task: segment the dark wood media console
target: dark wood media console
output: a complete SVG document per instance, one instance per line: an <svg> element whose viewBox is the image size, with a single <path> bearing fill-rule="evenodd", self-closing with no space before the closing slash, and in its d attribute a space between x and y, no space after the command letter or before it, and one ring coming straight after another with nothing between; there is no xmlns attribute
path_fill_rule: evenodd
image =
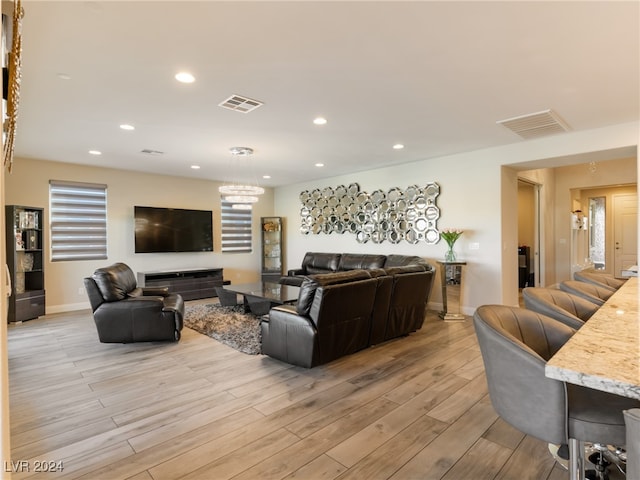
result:
<svg viewBox="0 0 640 480"><path fill-rule="evenodd" d="M181 295L184 300L189 300L213 297L217 296L215 287L223 285L223 268L212 268L210 269L195 269L173 270L142 272L137 272L137 282L139 287L168 287L170 293L177 293Z"/></svg>

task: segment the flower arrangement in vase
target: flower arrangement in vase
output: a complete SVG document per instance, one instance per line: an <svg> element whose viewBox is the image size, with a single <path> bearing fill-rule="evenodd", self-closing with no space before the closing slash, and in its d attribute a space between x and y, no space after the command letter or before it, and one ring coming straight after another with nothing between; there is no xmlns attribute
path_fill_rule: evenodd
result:
<svg viewBox="0 0 640 480"><path fill-rule="evenodd" d="M453 249L454 245L457 240L463 233L463 231L458 229L443 229L441 232L441 237L446 241L448 245L448 249L445 255L445 261L450 262L456 261L456 254Z"/></svg>

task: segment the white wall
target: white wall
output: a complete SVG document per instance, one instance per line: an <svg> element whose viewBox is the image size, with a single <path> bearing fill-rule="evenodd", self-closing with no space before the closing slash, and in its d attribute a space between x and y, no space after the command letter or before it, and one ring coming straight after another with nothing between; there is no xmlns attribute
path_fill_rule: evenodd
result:
<svg viewBox="0 0 640 480"><path fill-rule="evenodd" d="M12 204L45 207L45 281L47 314L90 307L83 285L83 278L91 274L96 268L120 261L129 264L134 271L174 269L194 267L211 267L224 268L224 278L235 283L258 281L260 274L260 233L259 220L261 216L273 215L273 190L269 188L254 207L253 216L254 241L252 254L221 254L220 199L217 182L165 176L78 165L18 158L15 162L13 172L5 177L6 205ZM92 261L51 262L49 247L49 203L48 196L50 179L100 183L107 184L108 206L108 259ZM214 252L139 254L134 254L133 219L133 205L214 210Z"/></svg>
<svg viewBox="0 0 640 480"><path fill-rule="evenodd" d="M437 226L465 229L465 233L455 245L460 257L468 262L462 294L462 310L469 315L481 304L498 303L516 305L518 301L517 262L517 171L580 163L593 157L603 160L634 154L637 161L638 122L590 131L575 132L529 141L517 141L511 145L420 161L406 165L366 171L349 175L329 177L322 181L300 183L275 189L274 209L277 215L286 217L287 225L285 236L285 268L297 268L306 251L381 253L395 253L419 255L434 263L443 257L445 250L444 241L436 245L398 243L358 244L352 234L303 235L299 232L300 204L298 198L300 191L357 182L365 192L437 181L441 188L438 205L442 214ZM548 284L554 283L559 266L570 260L561 254L557 258L553 249L557 246L555 231L557 213L553 204L556 188L554 179L546 172L537 177L548 184L542 186L543 204L548 221L543 231L546 266L544 275ZM441 303L439 280L434 287L431 298L432 307L437 308ZM635 179L637 169L629 168L628 177ZM477 250L470 250L471 243L479 244Z"/></svg>

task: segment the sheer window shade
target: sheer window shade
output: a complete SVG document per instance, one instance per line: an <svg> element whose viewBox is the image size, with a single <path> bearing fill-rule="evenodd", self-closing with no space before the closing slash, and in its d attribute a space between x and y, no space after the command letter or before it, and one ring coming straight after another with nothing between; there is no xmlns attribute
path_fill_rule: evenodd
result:
<svg viewBox="0 0 640 480"><path fill-rule="evenodd" d="M241 210L232 208L233 203L221 200L222 248L222 252L237 253L250 253L252 250L252 210Z"/></svg>
<svg viewBox="0 0 640 480"><path fill-rule="evenodd" d="M50 180L50 218L51 240L51 261L61 261L103 259L107 259L107 230L106 213L107 185L78 183Z"/></svg>

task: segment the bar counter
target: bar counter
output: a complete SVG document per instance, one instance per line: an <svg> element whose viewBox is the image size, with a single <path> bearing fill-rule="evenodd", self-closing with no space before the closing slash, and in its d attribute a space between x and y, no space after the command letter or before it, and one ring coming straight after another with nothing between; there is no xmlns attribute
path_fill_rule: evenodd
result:
<svg viewBox="0 0 640 480"><path fill-rule="evenodd" d="M640 399L640 326L638 304L638 277L632 277L611 297L599 309L547 363L544 374L548 377L631 398Z"/></svg>

